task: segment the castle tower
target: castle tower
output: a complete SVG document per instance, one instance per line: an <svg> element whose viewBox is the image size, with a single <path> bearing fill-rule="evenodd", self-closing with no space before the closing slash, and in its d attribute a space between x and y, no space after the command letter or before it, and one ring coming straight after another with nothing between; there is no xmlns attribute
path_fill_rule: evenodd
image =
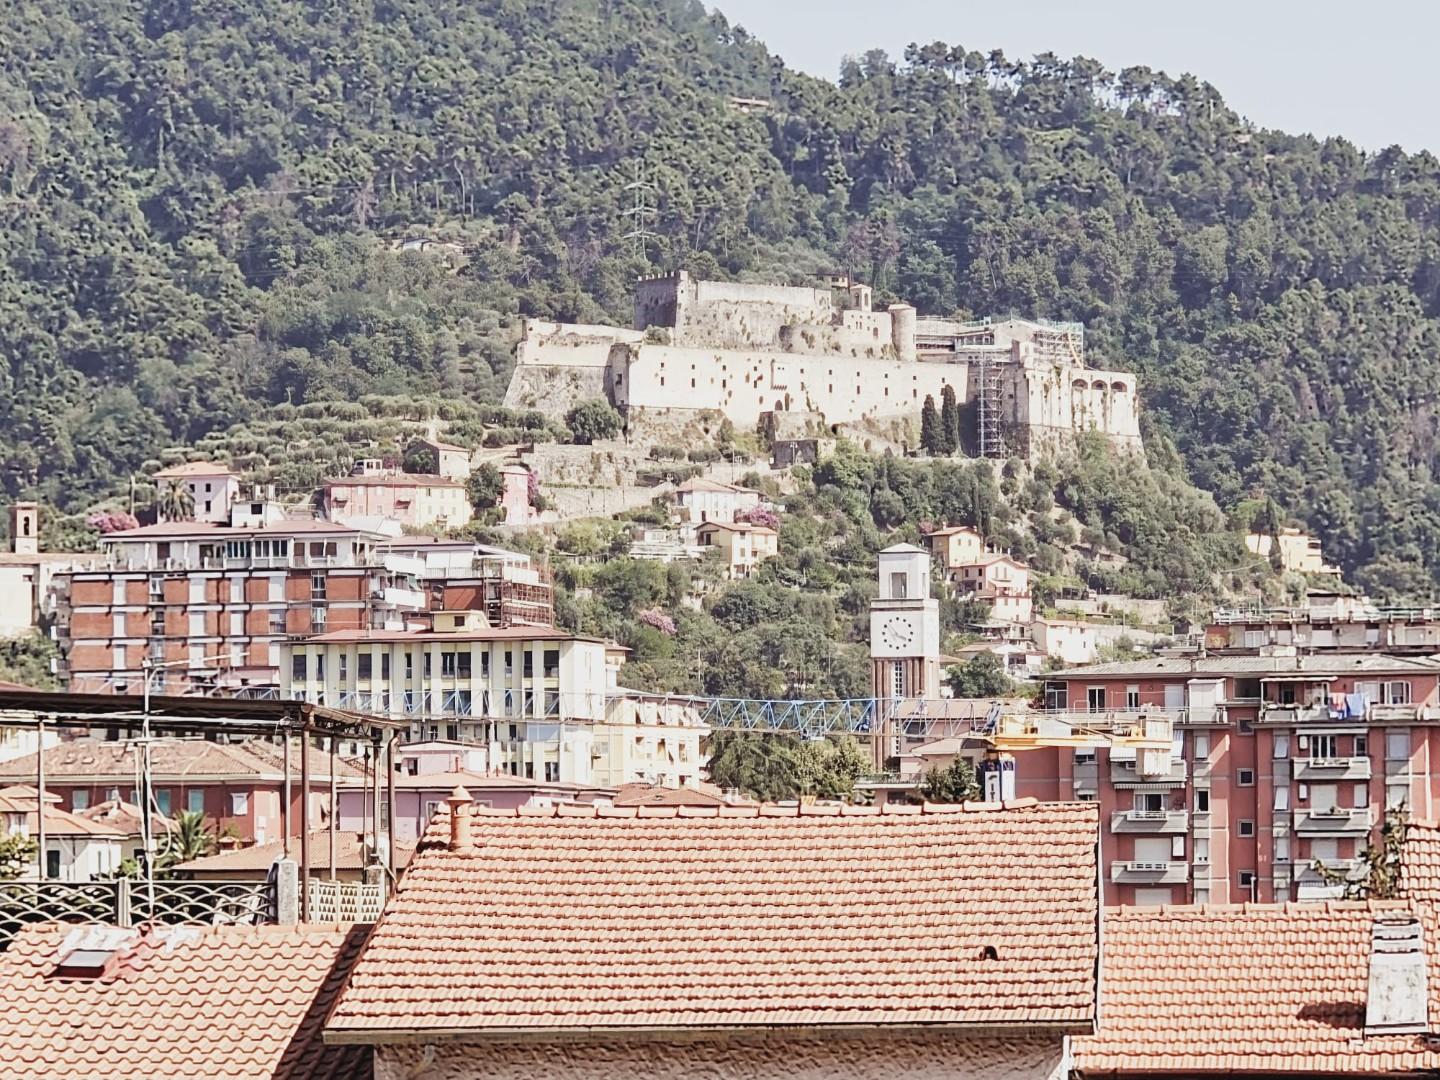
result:
<svg viewBox="0 0 1440 1080"><path fill-rule="evenodd" d="M39 505L34 502L15 502L10 505L9 520L12 552L18 555L36 555L39 549Z"/></svg>

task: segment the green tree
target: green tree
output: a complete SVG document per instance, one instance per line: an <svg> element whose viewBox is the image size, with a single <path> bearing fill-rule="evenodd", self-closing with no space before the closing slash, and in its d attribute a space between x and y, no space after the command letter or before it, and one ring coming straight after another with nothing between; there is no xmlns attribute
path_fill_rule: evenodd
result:
<svg viewBox="0 0 1440 1080"><path fill-rule="evenodd" d="M1343 886L1345 898L1353 900L1385 900L1401 896L1403 855L1409 819L1407 807L1401 806L1386 811L1378 839L1371 838L1360 857L1363 868L1358 875L1345 869L1327 866L1323 861L1315 861L1314 866L1328 884Z"/></svg>
<svg viewBox="0 0 1440 1080"><path fill-rule="evenodd" d="M944 454L953 454L962 448L961 416L954 388L947 383L942 390L942 401L940 414L941 432L940 437Z"/></svg>
<svg viewBox="0 0 1440 1080"><path fill-rule="evenodd" d="M433 448L422 442L413 444L405 451L401 467L406 474L431 474L437 471L436 453Z"/></svg>
<svg viewBox="0 0 1440 1080"><path fill-rule="evenodd" d="M964 663L948 669L948 681L955 698L992 698L1012 696L1016 689L1015 683L1006 673L999 659L991 653L980 653Z"/></svg>
<svg viewBox="0 0 1440 1080"><path fill-rule="evenodd" d="M944 767L932 766L926 773L920 785L920 793L925 801L940 803L956 803L979 800L982 793L975 768L967 759L957 757L950 765Z"/></svg>
<svg viewBox="0 0 1440 1080"><path fill-rule="evenodd" d="M159 845L157 856L157 869L167 869L177 864L213 854L217 848L217 834L200 811L179 811L172 819L172 828L166 832Z"/></svg>
<svg viewBox="0 0 1440 1080"><path fill-rule="evenodd" d="M566 421L576 443L589 444L595 441L614 438L621 431L622 423L619 413L606 401L599 399L590 399L577 405L567 414Z"/></svg>
<svg viewBox="0 0 1440 1080"><path fill-rule="evenodd" d="M503 490L503 480L497 467L486 461L472 471L466 482L466 494L477 514L497 505Z"/></svg>
<svg viewBox="0 0 1440 1080"><path fill-rule="evenodd" d="M928 455L939 455L942 451L941 420L933 396L927 394L923 404L921 413L920 446Z"/></svg>
<svg viewBox="0 0 1440 1080"><path fill-rule="evenodd" d="M721 730L710 736L710 780L723 788L736 789L765 802L806 797L843 798L853 793L854 785L868 766L868 758L852 738L803 740L793 736L745 731Z"/></svg>
<svg viewBox="0 0 1440 1080"><path fill-rule="evenodd" d="M38 851L37 840L16 833L0 837L0 880L12 880L33 872Z"/></svg>
<svg viewBox="0 0 1440 1080"><path fill-rule="evenodd" d="M28 634L0 639L0 680L12 682L35 689L57 689L58 682L52 671L52 663L60 653L54 641L45 633L34 631Z"/></svg>

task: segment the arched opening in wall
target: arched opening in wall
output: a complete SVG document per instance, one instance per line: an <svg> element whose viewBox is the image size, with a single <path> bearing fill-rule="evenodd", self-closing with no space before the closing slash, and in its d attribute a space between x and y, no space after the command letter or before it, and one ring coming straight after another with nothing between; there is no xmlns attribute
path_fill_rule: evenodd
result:
<svg viewBox="0 0 1440 1080"><path fill-rule="evenodd" d="M780 412L785 411L785 405L783 401L777 399L774 404L774 412Z"/></svg>
<svg viewBox="0 0 1440 1080"><path fill-rule="evenodd" d="M1097 391L1104 392L1107 387L1105 382L1101 380L1097 380L1092 383L1092 388Z"/></svg>
<svg viewBox="0 0 1440 1080"><path fill-rule="evenodd" d="M1083 391L1088 388L1085 379L1077 379L1072 382L1072 390Z"/></svg>
<svg viewBox="0 0 1440 1080"><path fill-rule="evenodd" d="M1111 390L1116 393L1126 393L1128 390L1127 386L1122 382L1117 382L1111 383Z"/></svg>

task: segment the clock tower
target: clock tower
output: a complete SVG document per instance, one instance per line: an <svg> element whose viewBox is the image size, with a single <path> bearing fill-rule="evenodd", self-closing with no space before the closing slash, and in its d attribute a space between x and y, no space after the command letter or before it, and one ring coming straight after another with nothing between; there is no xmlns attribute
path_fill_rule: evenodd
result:
<svg viewBox="0 0 1440 1080"><path fill-rule="evenodd" d="M940 697L940 627L938 599L931 597L930 555L922 548L907 544L896 544L878 553L878 596L871 604L870 621L873 696L877 699L914 698L934 699Z"/></svg>

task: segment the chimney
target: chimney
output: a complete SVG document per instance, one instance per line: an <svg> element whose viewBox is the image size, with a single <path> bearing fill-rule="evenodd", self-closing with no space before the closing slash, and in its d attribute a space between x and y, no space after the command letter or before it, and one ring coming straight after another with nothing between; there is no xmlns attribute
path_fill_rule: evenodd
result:
<svg viewBox="0 0 1440 1080"><path fill-rule="evenodd" d="M471 797L463 786L457 786L445 801L450 810L451 837L450 849L455 852L467 852L472 849Z"/></svg>
<svg viewBox="0 0 1440 1080"><path fill-rule="evenodd" d="M1429 1030L1426 958L1421 921L1412 913L1399 912L1376 917L1372 927L1364 1032L1366 1036L1376 1035L1425 1033Z"/></svg>

